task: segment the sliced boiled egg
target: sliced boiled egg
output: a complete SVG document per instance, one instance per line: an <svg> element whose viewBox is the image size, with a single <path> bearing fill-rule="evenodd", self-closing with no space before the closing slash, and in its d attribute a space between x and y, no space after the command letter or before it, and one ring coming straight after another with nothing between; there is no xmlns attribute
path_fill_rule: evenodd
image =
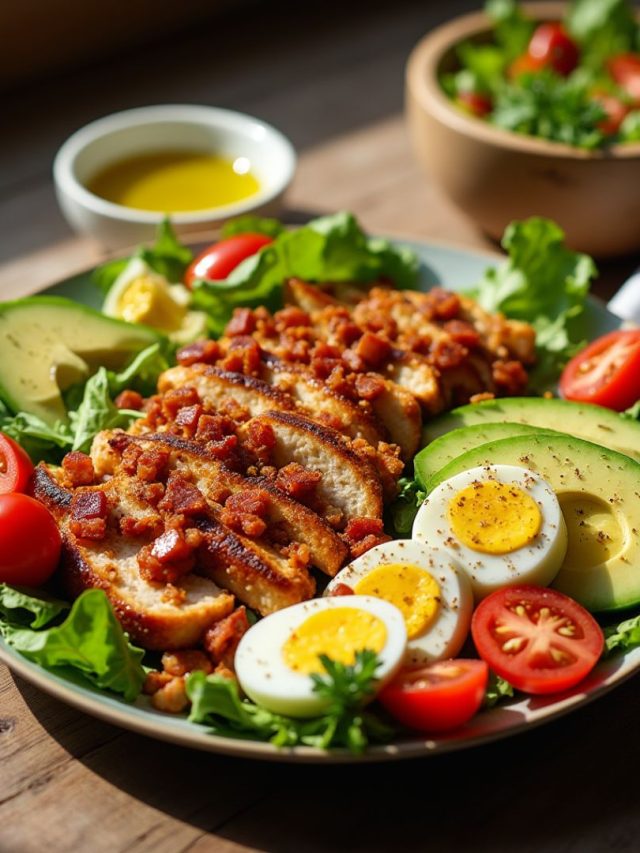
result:
<svg viewBox="0 0 640 853"><path fill-rule="evenodd" d="M504 465L488 465L463 472L445 481L430 493L416 515L412 533L413 538L446 549L469 576L476 599L481 599L499 587L524 583L545 586L551 583L563 562L567 547L567 530L557 497L549 484L532 471L521 467Z"/></svg>
<svg viewBox="0 0 640 853"><path fill-rule="evenodd" d="M104 302L102 310L106 315L125 320L132 323L141 323L165 332L175 343L186 343L207 335L207 318L203 312L187 310L191 300L191 292L183 284L172 284L163 276L154 271L142 258L134 257L118 277L110 289Z"/></svg>
<svg viewBox="0 0 640 853"><path fill-rule="evenodd" d="M312 674L322 674L325 670L319 657L323 654L346 665L353 665L357 652L366 649L374 651L382 663L376 672L379 688L390 679L403 662L406 646L407 634L402 614L395 606L376 598L358 595L314 600L291 606L263 618L248 630L240 642L235 657L235 671L241 687L249 698L273 712L301 718L316 716L326 711L330 701L314 692Z"/></svg>
<svg viewBox="0 0 640 853"><path fill-rule="evenodd" d="M431 548L421 542L409 540L397 540L383 543L371 549L343 569L327 586L325 597L339 592L342 584L358 595L371 595L396 605L404 617L408 638L405 664L418 665L455 656L464 643L469 631L473 605L473 595L468 578L448 552Z"/></svg>

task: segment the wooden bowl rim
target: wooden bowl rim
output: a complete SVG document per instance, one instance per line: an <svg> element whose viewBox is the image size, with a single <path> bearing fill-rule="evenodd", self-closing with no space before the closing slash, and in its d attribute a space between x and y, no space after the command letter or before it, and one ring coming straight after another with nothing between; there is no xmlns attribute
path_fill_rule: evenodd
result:
<svg viewBox="0 0 640 853"><path fill-rule="evenodd" d="M491 22L485 12L473 12L456 18L432 30L417 43L409 57L406 69L406 82L408 94L416 100L422 109L431 114L447 127L464 135L503 149L542 156L574 160L589 160L604 161L640 159L640 143L621 143L604 149L586 150L562 143L529 136L500 128L488 122L465 113L456 106L441 88L438 76L438 70L443 57L456 45L464 40L491 32ZM562 2L531 2L522 4L523 11L534 20L556 20L562 17L569 4Z"/></svg>

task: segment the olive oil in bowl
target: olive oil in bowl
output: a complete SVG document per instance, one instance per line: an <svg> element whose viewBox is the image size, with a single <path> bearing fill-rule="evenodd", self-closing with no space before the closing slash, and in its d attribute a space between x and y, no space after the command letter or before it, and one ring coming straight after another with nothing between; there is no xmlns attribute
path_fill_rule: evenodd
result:
<svg viewBox="0 0 640 853"><path fill-rule="evenodd" d="M241 201L255 195L260 189L260 183L252 173L249 161L244 157L230 159L214 154L189 151L165 151L145 154L118 161L100 171L87 182L87 190L110 202L127 207L145 211L174 214L206 210Z"/></svg>

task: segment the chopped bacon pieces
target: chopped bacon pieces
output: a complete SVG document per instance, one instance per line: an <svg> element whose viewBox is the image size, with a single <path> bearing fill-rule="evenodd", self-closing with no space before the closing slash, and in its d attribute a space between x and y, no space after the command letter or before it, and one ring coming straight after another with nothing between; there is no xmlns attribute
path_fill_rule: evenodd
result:
<svg viewBox="0 0 640 853"><path fill-rule="evenodd" d="M524 391L528 382L528 376L521 362L513 360L509 361L496 360L493 364L492 374L494 381L501 392L510 396L516 396Z"/></svg>
<svg viewBox="0 0 640 853"><path fill-rule="evenodd" d="M108 508L106 496L102 491L87 491L77 491L73 496L71 503L71 520L69 526L72 533L80 538L100 541L106 535Z"/></svg>
<svg viewBox="0 0 640 853"><path fill-rule="evenodd" d="M360 374L355 377L355 389L358 396L362 399L370 401L375 399L384 393L386 387L384 378L378 374L372 373Z"/></svg>
<svg viewBox="0 0 640 853"><path fill-rule="evenodd" d="M311 319L310 315L301 309L293 306L289 306L276 312L273 317L275 324L275 329L279 332L292 327L307 327L311 325Z"/></svg>
<svg viewBox="0 0 640 853"><path fill-rule="evenodd" d="M334 585L330 591L331 592L325 593L330 597L335 597L355 594L354 589L345 583L340 582Z"/></svg>
<svg viewBox="0 0 640 853"><path fill-rule="evenodd" d="M429 357L435 366L442 370L448 370L460 366L465 360L468 354L468 349L464 346L452 340L443 339L436 342L431 348Z"/></svg>
<svg viewBox="0 0 640 853"><path fill-rule="evenodd" d="M258 418L250 421L248 425L244 441L244 445L245 449L256 457L262 464L268 464L271 460L272 452L276 444L276 439L274 431L270 424L262 421Z"/></svg>
<svg viewBox="0 0 640 853"><path fill-rule="evenodd" d="M218 359L220 355L220 348L217 342L212 340L201 340L187 345L178 350L176 357L179 364L186 366L190 366L196 363L214 364Z"/></svg>
<svg viewBox="0 0 640 853"><path fill-rule="evenodd" d="M225 329L225 334L230 337L237 336L244 336L249 335L256 329L256 319L253 312L250 308L236 308Z"/></svg>
<svg viewBox="0 0 640 853"><path fill-rule="evenodd" d="M229 417L225 415L213 414L202 414L199 419L197 425L196 436L197 440L205 442L212 441L220 441L227 436L235 434L235 422Z"/></svg>
<svg viewBox="0 0 640 853"><path fill-rule="evenodd" d="M352 519L348 523L343 534L343 537L350 549L351 554L353 558L360 556L373 547L384 542L388 541L392 538L383 532L383 519L361 517Z"/></svg>
<svg viewBox="0 0 640 853"><path fill-rule="evenodd" d="M156 537L162 533L163 527L163 523L161 517L155 513L140 517L126 516L119 519L119 528L122 535L130 537L145 537L149 536Z"/></svg>
<svg viewBox="0 0 640 853"><path fill-rule="evenodd" d="M189 386L182 387L170 390L163 395L161 403L164 415L171 421L175 420L177 414L180 409L200 403L200 399L196 389Z"/></svg>
<svg viewBox="0 0 640 853"><path fill-rule="evenodd" d="M144 399L140 393L133 390L126 389L117 396L114 401L115 404L118 409L124 409L140 411L143 407L144 403Z"/></svg>
<svg viewBox="0 0 640 853"><path fill-rule="evenodd" d="M251 488L232 494L227 498L221 518L221 522L236 532L255 538L262 536L267 528L266 518L269 510L270 500L268 493L258 488Z"/></svg>
<svg viewBox="0 0 640 853"><path fill-rule="evenodd" d="M431 318L441 320L451 320L457 317L461 309L460 297L455 293L439 288L433 288L427 292L425 301L426 313L430 314Z"/></svg>
<svg viewBox="0 0 640 853"><path fill-rule="evenodd" d="M95 480L95 472L92 460L88 455L79 451L74 451L65 455L62 461L62 466L67 482L74 487L88 485L92 485Z"/></svg>
<svg viewBox="0 0 640 853"><path fill-rule="evenodd" d="M469 322L455 319L445 322L443 329L451 336L453 341L460 344L465 347L472 348L477 347L480 342L480 335L476 330Z"/></svg>
<svg viewBox="0 0 640 853"><path fill-rule="evenodd" d="M245 606L240 606L228 616L212 625L205 634L204 643L205 648L214 664L222 664L232 671L234 662L235 653L240 640L249 627Z"/></svg>
<svg viewBox="0 0 640 853"><path fill-rule="evenodd" d="M144 449L132 442L126 447L122 456L122 468L130 475L135 475L145 482L150 483L163 479L166 475L170 453L167 449L162 447L149 447Z"/></svg>
<svg viewBox="0 0 640 853"><path fill-rule="evenodd" d="M367 331L359 340L355 347L356 353L369 365L374 369L381 367L391 354L391 346L388 341L376 334Z"/></svg>
<svg viewBox="0 0 640 853"><path fill-rule="evenodd" d="M142 577L150 582L165 583L174 583L193 569L195 564L194 547L187 539L183 531L174 528L170 528L160 535L152 544L144 546L140 551L137 558Z"/></svg>
<svg viewBox="0 0 640 853"><path fill-rule="evenodd" d="M281 468L277 473L275 483L279 489L298 501L304 502L313 497L316 488L322 478L322 472L307 469L298 463L292 462Z"/></svg>
<svg viewBox="0 0 640 853"><path fill-rule="evenodd" d="M226 356L219 362L219 366L225 370L232 372L242 373L248 375L256 375L259 371L261 364L261 351L259 345L253 338L241 335L231 338Z"/></svg>
<svg viewBox="0 0 640 853"><path fill-rule="evenodd" d="M157 507L162 511L173 514L190 516L201 515L207 512L208 507L205 499L198 487L183 477L174 473L170 477L166 487L164 496Z"/></svg>

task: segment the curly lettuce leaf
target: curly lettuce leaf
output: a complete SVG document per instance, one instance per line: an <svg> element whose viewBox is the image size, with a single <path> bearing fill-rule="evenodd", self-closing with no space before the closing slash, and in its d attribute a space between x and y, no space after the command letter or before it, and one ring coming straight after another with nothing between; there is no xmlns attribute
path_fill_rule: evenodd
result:
<svg viewBox="0 0 640 853"><path fill-rule="evenodd" d="M514 696L514 688L509 682L492 672L490 672L489 679L485 693L483 704L483 708L491 708L500 703L501 703Z"/></svg>
<svg viewBox="0 0 640 853"><path fill-rule="evenodd" d="M283 224L279 220L272 218L264 218L248 214L228 221L223 226L221 230L221 235L223 239L246 233L256 233L275 238L285 231Z"/></svg>
<svg viewBox="0 0 640 853"><path fill-rule="evenodd" d="M87 452L90 448L91 443L96 434L102 430L128 427L132 421L141 417L142 413L138 411L118 409L111 398L110 374L103 366L87 382L85 386L82 401L76 410L69 412L69 416L73 435L71 450Z"/></svg>
<svg viewBox="0 0 640 853"><path fill-rule="evenodd" d="M17 442L24 448L34 462L43 461L56 462L65 451L71 448L73 441L73 434L68 424L58 421L53 425L49 425L35 415L23 412L13 415L0 400L0 430Z"/></svg>
<svg viewBox="0 0 640 853"><path fill-rule="evenodd" d="M417 481L408 477L403 477L398 482L398 495L389 508L389 520L397 538L410 538L414 520L418 510L424 501L426 494Z"/></svg>
<svg viewBox="0 0 640 853"><path fill-rule="evenodd" d="M616 54L637 50L640 46L638 39L638 27L631 4L626 0L573 0L565 19L567 29L580 45L581 51L581 62L590 67L598 68L604 65L607 59Z"/></svg>
<svg viewBox="0 0 640 853"><path fill-rule="evenodd" d="M584 344L581 322L591 281L598 272L594 262L588 255L571 251L564 242L564 232L555 222L541 217L533 217L523 221L510 223L501 242L509 257L500 266L487 269L483 278L471 294L483 308L491 312L501 311L508 317L530 323L536 329L538 364L531 377L532 386L537 390L544 390L557 380L563 366Z"/></svg>
<svg viewBox="0 0 640 853"><path fill-rule="evenodd" d="M604 629L605 639L605 657L616 651L626 651L640 646L640 615L639 615L610 626Z"/></svg>
<svg viewBox="0 0 640 853"><path fill-rule="evenodd" d="M146 673L141 663L144 651L130 644L103 590L93 589L84 591L74 603L64 621L57 625L43 629L41 624L49 624L61 611L60 607L54 614L55 604L43 603L43 599L23 594L21 598L14 598L3 589L0 597L2 622L0 630L5 641L26 658L53 672L76 679L80 677L96 687L120 694L128 701L133 701L140 693ZM28 627L21 626L13 619L7 621L5 615L6 610L25 610L35 616Z"/></svg>
<svg viewBox="0 0 640 853"><path fill-rule="evenodd" d="M192 307L204 311L209 315L210 329L215 336L221 334L235 307L265 305L272 310L282 306L282 286L288 278L297 277L313 282L339 282L352 281L366 283L379 278L389 278L400 288L410 287L416 284L419 264L416 255L408 249L381 239L367 237L351 213L340 213L313 220L303 227L280 233L273 242L241 263L226 280L213 282L195 281Z"/></svg>
<svg viewBox="0 0 640 853"><path fill-rule="evenodd" d="M227 736L266 740L280 747L306 745L326 749L333 746L342 746L360 754L370 741L384 742L392 736L392 730L371 712L362 710L362 704L373 693L375 676L379 663L376 654L365 651L358 654L356 662L353 666L346 666L323 657L326 674L314 676L314 691L327 700L328 710L324 715L307 720L295 719L272 712L246 699L241 699L237 683L221 676L194 672L187 677L186 690L192 704L189 720L207 725L213 733Z"/></svg>
<svg viewBox="0 0 640 853"><path fill-rule="evenodd" d="M193 254L190 249L179 241L168 217L158 227L156 241L154 245L150 247L140 246L131 256L110 261L95 269L92 276L93 280L103 292L107 293L121 273L125 270L132 258L137 257L142 259L155 271L164 276L171 282L181 282L186 269L193 259Z"/></svg>
<svg viewBox="0 0 640 853"><path fill-rule="evenodd" d="M9 630L26 628L37 629L42 628L50 624L62 613L69 610L69 604L40 592L35 597L31 591L24 588L10 586L6 584L0 584L0 635L4 636Z"/></svg>

